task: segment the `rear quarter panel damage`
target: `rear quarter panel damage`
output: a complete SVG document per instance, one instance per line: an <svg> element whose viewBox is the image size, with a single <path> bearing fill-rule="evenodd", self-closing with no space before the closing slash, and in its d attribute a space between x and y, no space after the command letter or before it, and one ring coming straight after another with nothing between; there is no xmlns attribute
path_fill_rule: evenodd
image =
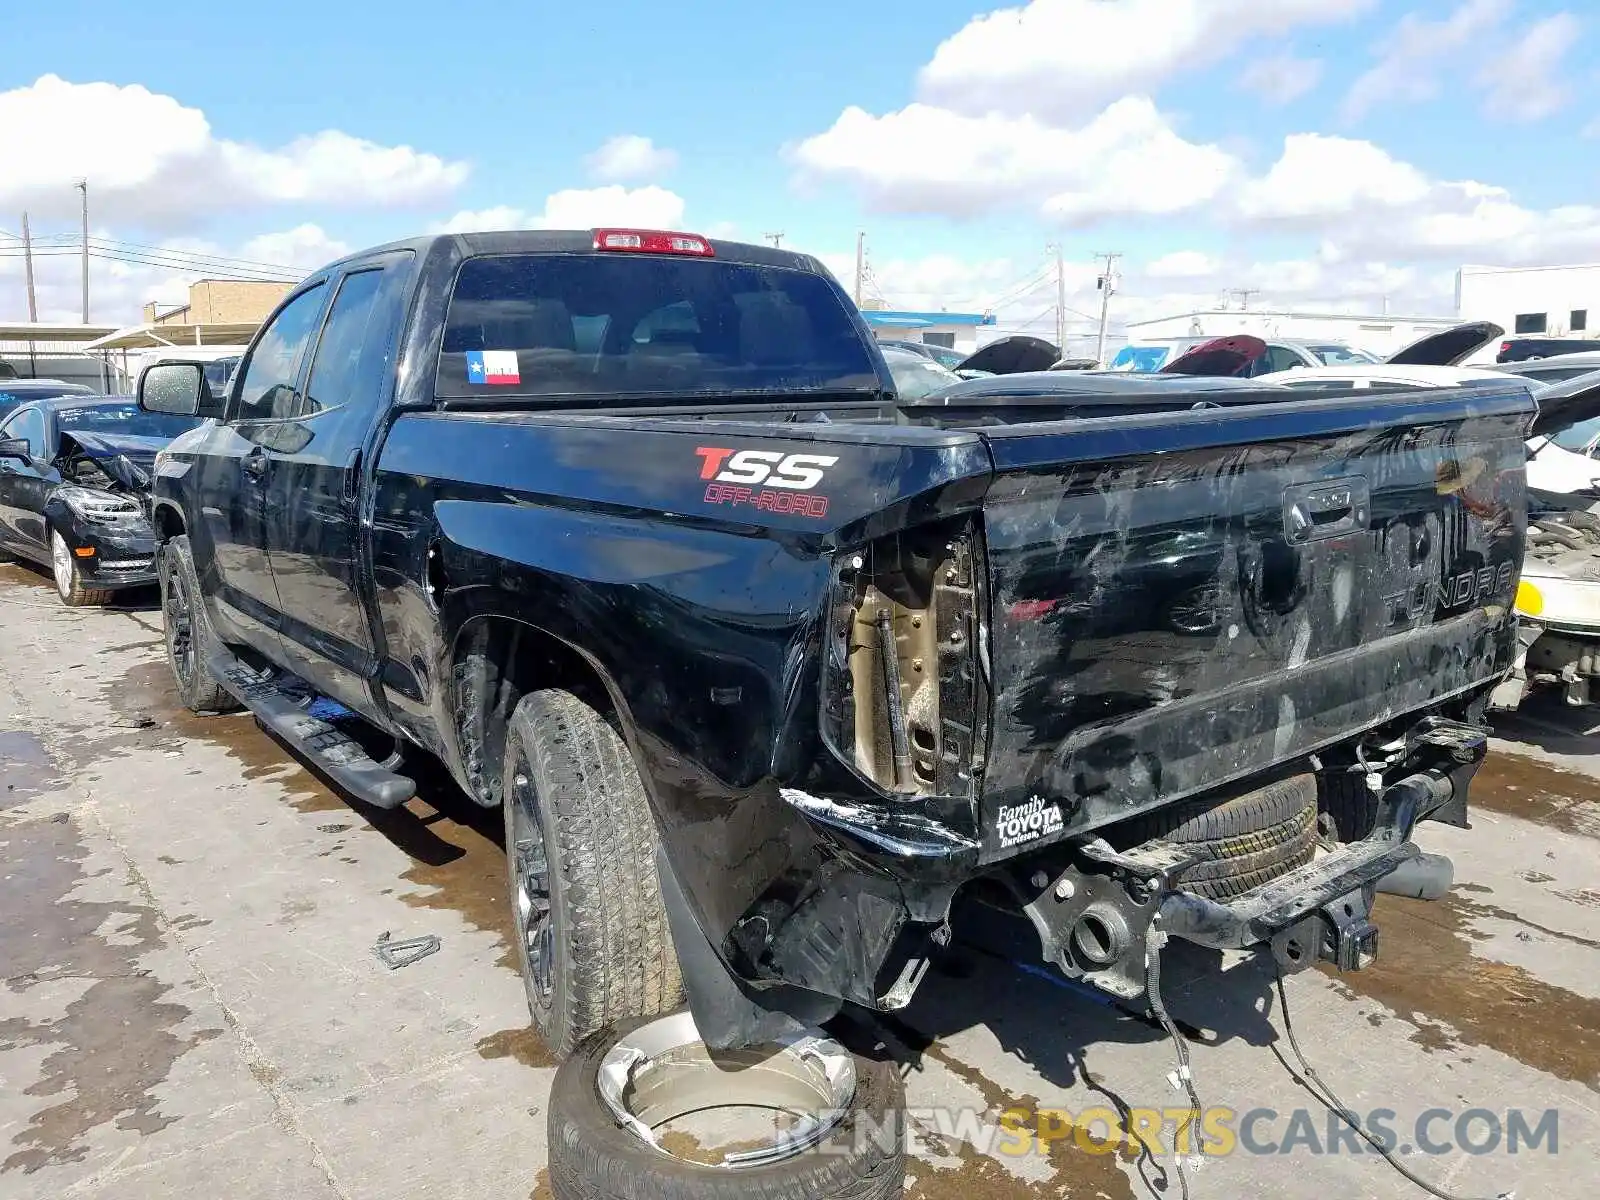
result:
<svg viewBox="0 0 1600 1200"><path fill-rule="evenodd" d="M393 428L379 464L373 506L373 567L389 657L386 692L396 717L418 733L452 729L449 664L437 655L479 617L520 621L577 649L604 679L645 778L669 859L712 943L742 977L777 980L873 1004L880 970L910 913L929 907L828 827L781 798L780 786L872 805L883 799L819 747L818 730L821 625L835 552L898 527L977 505L989 460L977 437L928 429L893 430L897 443L843 426L816 431L772 424L612 421L601 418L489 417L478 415L406 417ZM732 504L708 489L752 484L705 478L707 446L757 451L743 465L835 458L813 490L827 496L825 519L791 507ZM459 772L460 746L439 747Z"/></svg>

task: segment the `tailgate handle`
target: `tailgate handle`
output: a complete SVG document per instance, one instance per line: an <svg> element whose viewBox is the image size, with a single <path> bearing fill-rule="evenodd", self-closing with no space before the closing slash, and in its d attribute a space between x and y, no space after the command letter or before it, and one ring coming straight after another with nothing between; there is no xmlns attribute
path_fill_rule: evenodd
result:
<svg viewBox="0 0 1600 1200"><path fill-rule="evenodd" d="M1334 481L1293 486L1284 492L1284 519L1286 541L1295 545L1346 535L1366 527L1369 509L1369 489L1365 477L1350 477Z"/></svg>

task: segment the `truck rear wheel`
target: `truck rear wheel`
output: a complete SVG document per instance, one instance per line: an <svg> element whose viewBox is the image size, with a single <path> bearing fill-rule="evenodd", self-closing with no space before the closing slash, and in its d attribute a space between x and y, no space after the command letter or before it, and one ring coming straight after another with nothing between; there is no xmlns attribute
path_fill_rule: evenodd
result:
<svg viewBox="0 0 1600 1200"><path fill-rule="evenodd" d="M528 1003L535 1028L557 1056L565 1057L582 1039L609 1024L671 1012L685 1002L655 859L657 834L639 774L620 735L599 712L569 692L544 689L522 697L512 715L507 733L502 780L513 922Z"/></svg>

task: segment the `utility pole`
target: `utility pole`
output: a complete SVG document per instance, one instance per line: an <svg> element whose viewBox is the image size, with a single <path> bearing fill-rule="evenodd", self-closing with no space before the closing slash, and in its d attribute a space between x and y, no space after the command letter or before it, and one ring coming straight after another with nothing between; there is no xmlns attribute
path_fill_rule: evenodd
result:
<svg viewBox="0 0 1600 1200"><path fill-rule="evenodd" d="M1066 358L1065 342L1066 334L1065 280L1062 245L1058 242L1054 244L1055 258L1057 301L1056 340L1059 357Z"/></svg>
<svg viewBox="0 0 1600 1200"><path fill-rule="evenodd" d="M82 323L88 326L90 319L89 282L89 234L87 194L87 179L80 179L76 185L81 193L81 220L82 242L81 275Z"/></svg>
<svg viewBox="0 0 1600 1200"><path fill-rule="evenodd" d="M865 258L865 232L861 230L858 234L854 287L854 300L858 309L861 309Z"/></svg>
<svg viewBox="0 0 1600 1200"><path fill-rule="evenodd" d="M31 324L38 321L30 226L28 214L24 211L21 223L25 270L25 282L28 310L28 317Z"/></svg>
<svg viewBox="0 0 1600 1200"><path fill-rule="evenodd" d="M1109 304L1111 295L1115 292L1116 279L1114 271L1116 260L1122 256L1120 252L1097 252L1096 259L1105 259L1105 269L1099 278L1098 285L1101 292L1101 309L1097 342L1096 363L1104 366L1105 358L1105 348L1109 317Z"/></svg>
<svg viewBox="0 0 1600 1200"><path fill-rule="evenodd" d="M778 232L771 232L763 234L764 238L770 240L772 244L775 248L781 247L781 242L786 233L780 231Z"/></svg>

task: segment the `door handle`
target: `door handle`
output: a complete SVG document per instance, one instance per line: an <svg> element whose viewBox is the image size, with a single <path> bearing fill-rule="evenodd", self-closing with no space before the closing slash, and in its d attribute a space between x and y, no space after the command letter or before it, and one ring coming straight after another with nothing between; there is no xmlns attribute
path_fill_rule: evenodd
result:
<svg viewBox="0 0 1600 1200"><path fill-rule="evenodd" d="M342 498L346 504L353 504L357 497L359 489L360 476L363 459L362 450L358 448L351 454L346 462L342 485Z"/></svg>
<svg viewBox="0 0 1600 1200"><path fill-rule="evenodd" d="M1343 536L1365 529L1370 509L1370 489L1366 478L1357 476L1322 484L1300 485L1286 489L1284 497L1284 520L1286 540L1291 546Z"/></svg>
<svg viewBox="0 0 1600 1200"><path fill-rule="evenodd" d="M267 469L267 457L264 451L258 448L245 455L241 462L242 469L249 474L259 479L265 476Z"/></svg>

